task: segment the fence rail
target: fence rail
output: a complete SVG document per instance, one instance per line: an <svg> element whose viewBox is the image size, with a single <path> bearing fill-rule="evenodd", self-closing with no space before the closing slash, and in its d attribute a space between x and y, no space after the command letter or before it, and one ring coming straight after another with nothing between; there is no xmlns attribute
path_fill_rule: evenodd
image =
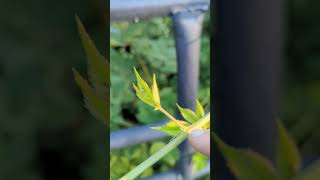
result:
<svg viewBox="0 0 320 180"><path fill-rule="evenodd" d="M174 13L187 10L188 11L207 11L209 6L209 0L110 0L110 20L112 21L133 20L137 18L141 19L152 18L150 17L170 16Z"/></svg>
<svg viewBox="0 0 320 180"><path fill-rule="evenodd" d="M120 0L110 0L110 21L129 21L139 19L145 19L153 17L166 16L172 17L173 23L173 28L175 33L175 37L177 56L177 89L178 103L184 107L195 110L195 102L197 95L199 77L199 74L200 39L204 13L209 9L210 0ZM114 149L122 148L137 144L159 140L167 137L165 134L151 130L150 127L159 125L163 123L152 124L130 128L128 129L112 132L110 136L110 146L111 150ZM192 173L192 167L190 154L193 153L187 142L183 142L179 147L181 155L176 167L172 170L165 173L157 174L151 177L146 178L145 180L155 180L159 179L174 180L182 179L187 180L197 178L210 173L210 165L208 162L206 168L200 172Z"/></svg>
<svg viewBox="0 0 320 180"><path fill-rule="evenodd" d="M112 150L127 147L132 145L150 142L162 139L166 137L168 137L169 136L159 131L152 130L150 127L154 127L164 125L166 121L159 123L154 123L146 125L134 127L114 132L111 133L110 138L110 149Z"/></svg>

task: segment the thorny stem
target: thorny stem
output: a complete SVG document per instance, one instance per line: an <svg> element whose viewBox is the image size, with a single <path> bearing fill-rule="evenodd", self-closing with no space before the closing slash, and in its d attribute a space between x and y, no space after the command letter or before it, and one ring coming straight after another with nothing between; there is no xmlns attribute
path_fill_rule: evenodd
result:
<svg viewBox="0 0 320 180"><path fill-rule="evenodd" d="M185 128L185 126L181 124L178 120L171 115L171 114L161 107L157 109L164 114L166 116L172 121L176 123L180 128L180 129L184 130Z"/></svg>

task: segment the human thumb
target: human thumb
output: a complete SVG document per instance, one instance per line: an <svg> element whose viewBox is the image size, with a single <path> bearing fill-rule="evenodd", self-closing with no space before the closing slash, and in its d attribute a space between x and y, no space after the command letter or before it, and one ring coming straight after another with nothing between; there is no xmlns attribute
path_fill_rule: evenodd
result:
<svg viewBox="0 0 320 180"><path fill-rule="evenodd" d="M210 156L210 129L208 130L193 130L190 135L189 134L188 140L192 147L196 150L207 156Z"/></svg>

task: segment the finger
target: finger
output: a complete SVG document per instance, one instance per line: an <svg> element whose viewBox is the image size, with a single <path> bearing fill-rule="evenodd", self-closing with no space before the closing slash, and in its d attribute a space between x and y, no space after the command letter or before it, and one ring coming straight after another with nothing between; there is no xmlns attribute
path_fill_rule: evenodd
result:
<svg viewBox="0 0 320 180"><path fill-rule="evenodd" d="M202 153L207 156L210 156L210 130L193 130L189 136L188 139L189 143L193 146L194 149Z"/></svg>

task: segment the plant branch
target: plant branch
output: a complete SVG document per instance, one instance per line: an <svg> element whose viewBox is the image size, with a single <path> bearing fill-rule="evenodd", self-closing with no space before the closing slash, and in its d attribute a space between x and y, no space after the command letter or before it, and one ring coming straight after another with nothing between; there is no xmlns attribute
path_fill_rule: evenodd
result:
<svg viewBox="0 0 320 180"><path fill-rule="evenodd" d="M186 127L184 126L175 118L168 112L164 109L161 107L159 109L160 113L161 112L166 116L172 121L176 123L181 129L184 129Z"/></svg>
<svg viewBox="0 0 320 180"><path fill-rule="evenodd" d="M202 129L200 128L206 125L206 124L210 122L210 112L208 113L199 120L187 127L187 133L189 133L193 130L198 129Z"/></svg>
<svg viewBox="0 0 320 180"><path fill-rule="evenodd" d="M143 162L137 166L121 178L119 179L122 180L132 180L139 176L139 175L154 164L171 151L183 142L187 137L187 133L183 132L181 132L178 136L171 141L165 146L158 151Z"/></svg>

